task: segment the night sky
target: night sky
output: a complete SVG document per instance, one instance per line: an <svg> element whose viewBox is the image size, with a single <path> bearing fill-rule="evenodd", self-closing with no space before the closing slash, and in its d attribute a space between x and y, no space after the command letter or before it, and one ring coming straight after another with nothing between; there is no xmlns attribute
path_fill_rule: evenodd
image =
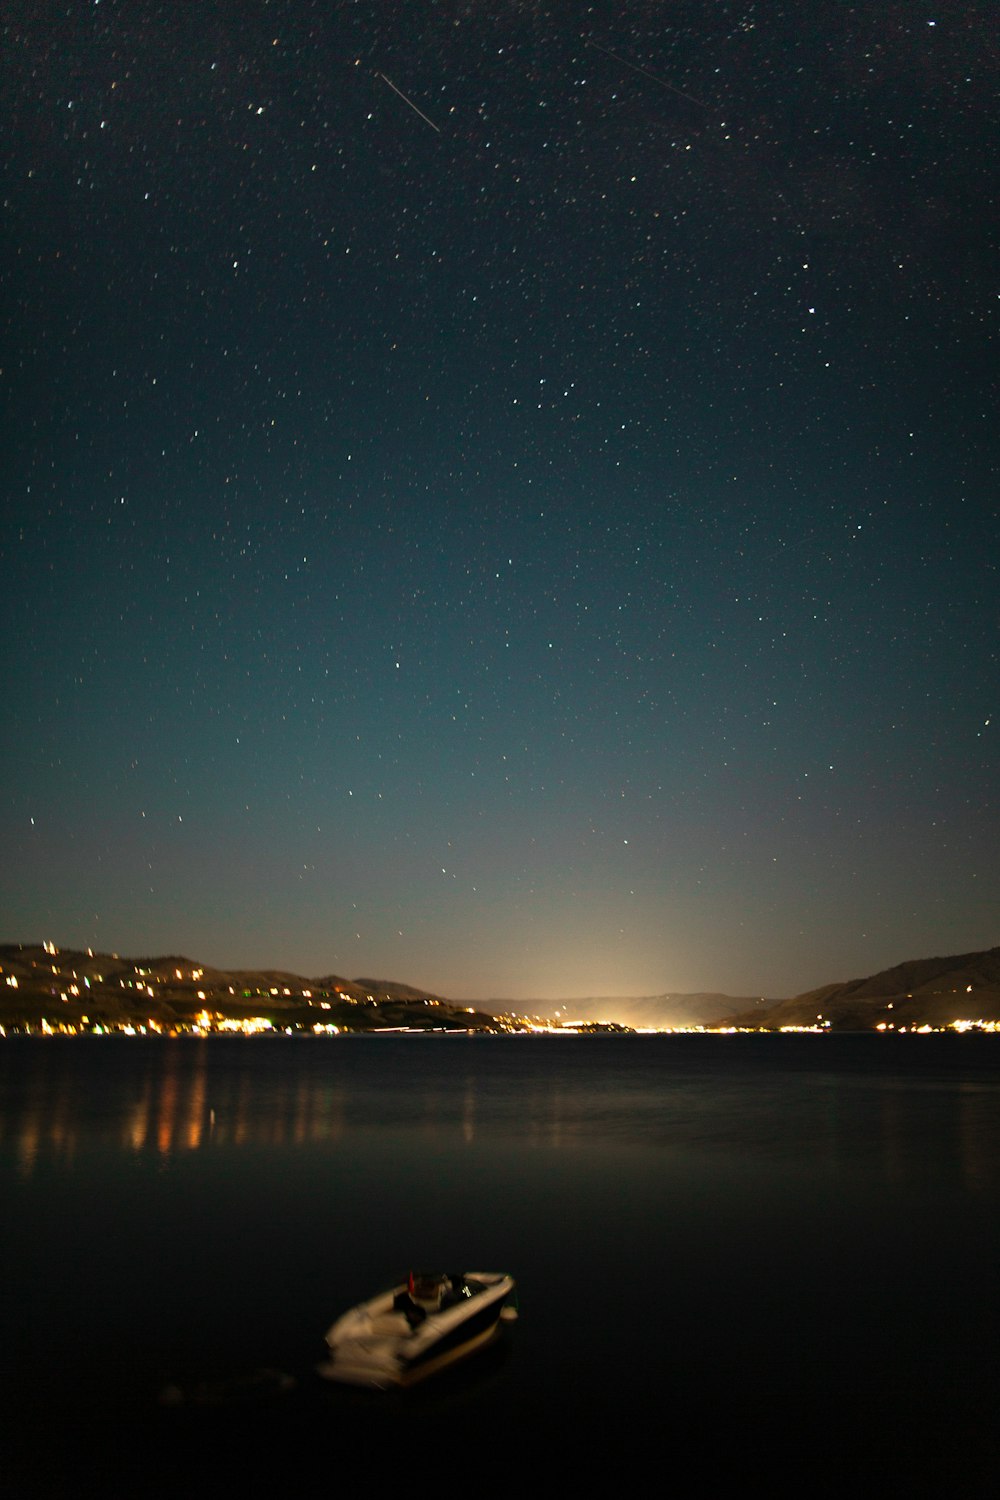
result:
<svg viewBox="0 0 1000 1500"><path fill-rule="evenodd" d="M915 0L794 4L217 1L213 4L9 0L0 63L3 235L0 271L3 664L0 937L143 954L183 953L210 964L393 978L466 999L718 990L779 996L916 957L989 947L1000 940L996 319L995 138L1000 34L994 0L938 7Z"/></svg>

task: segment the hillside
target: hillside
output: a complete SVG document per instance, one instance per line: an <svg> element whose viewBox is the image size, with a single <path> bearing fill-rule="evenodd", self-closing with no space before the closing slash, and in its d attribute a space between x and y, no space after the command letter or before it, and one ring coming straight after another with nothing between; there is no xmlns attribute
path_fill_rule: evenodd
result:
<svg viewBox="0 0 1000 1500"><path fill-rule="evenodd" d="M575 998L559 1001L454 1001L396 981L328 975L313 980L282 970L214 969L180 955L139 958L55 948L53 944L0 944L0 1026L6 1030L81 1031L133 1027L163 1031L196 1030L379 1031L386 1030L467 1031L530 1030L533 1022L604 1029L628 1028L664 1030L698 1027L756 1029L821 1026L836 1031L894 1030L948 1026L960 1021L1000 1023L1000 947L970 954L906 961L866 978L825 984L783 1001L707 993Z"/></svg>
<svg viewBox="0 0 1000 1500"><path fill-rule="evenodd" d="M637 1029L666 1030L688 1028L715 1023L722 1018L754 1011L762 1014L781 1002L760 997L735 997L713 992L667 993L650 996L615 996L571 998L556 1000L491 1000L483 1003L492 1013L501 1014L513 1010L536 1017L558 1017L565 1021L613 1022Z"/></svg>
<svg viewBox="0 0 1000 1500"><path fill-rule="evenodd" d="M316 981L279 970L219 970L178 955L138 958L57 948L53 945L0 944L0 1025L9 1030L46 1028L73 1031L139 1026L155 1030L263 1029L261 1020L273 1029L311 1031L324 1026L356 1032L401 1028L427 1030L496 1030L500 1025L490 1013L453 1003L433 994L389 981L349 980L332 974Z"/></svg>
<svg viewBox="0 0 1000 1500"><path fill-rule="evenodd" d="M922 1026L943 1027L962 1020L1000 1022L1000 946L975 953L906 961L865 978L825 985L774 1005L765 1015L750 1009L735 1015L718 1014L716 1023L751 1028L828 1024L831 1030L909 1029Z"/></svg>

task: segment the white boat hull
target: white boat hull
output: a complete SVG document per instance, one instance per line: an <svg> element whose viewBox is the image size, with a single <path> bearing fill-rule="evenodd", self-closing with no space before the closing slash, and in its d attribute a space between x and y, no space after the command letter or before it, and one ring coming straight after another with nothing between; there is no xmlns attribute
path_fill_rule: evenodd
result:
<svg viewBox="0 0 1000 1500"><path fill-rule="evenodd" d="M448 1304L427 1313L415 1324L399 1304L406 1301L406 1286L397 1287L348 1311L331 1326L326 1336L330 1359L318 1367L318 1374L333 1381L378 1389L413 1385L481 1349L496 1337L501 1317L514 1315L508 1300L515 1292L515 1282L507 1273L468 1272L461 1279L461 1289Z"/></svg>

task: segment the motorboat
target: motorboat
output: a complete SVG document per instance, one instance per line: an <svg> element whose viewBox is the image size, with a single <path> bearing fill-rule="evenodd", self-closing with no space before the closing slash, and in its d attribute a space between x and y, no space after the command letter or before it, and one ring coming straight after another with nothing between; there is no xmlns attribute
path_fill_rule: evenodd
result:
<svg viewBox="0 0 1000 1500"><path fill-rule="evenodd" d="M517 1317L515 1282L509 1274L501 1272L430 1273L414 1272L403 1282L342 1314L325 1334L330 1358L316 1368L321 1377L338 1382L381 1389L412 1385L481 1349L498 1335L500 1322L508 1322Z"/></svg>

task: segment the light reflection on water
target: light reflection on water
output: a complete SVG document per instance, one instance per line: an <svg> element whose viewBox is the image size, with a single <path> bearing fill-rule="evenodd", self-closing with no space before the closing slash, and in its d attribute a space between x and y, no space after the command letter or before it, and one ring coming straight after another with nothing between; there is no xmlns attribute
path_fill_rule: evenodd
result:
<svg viewBox="0 0 1000 1500"><path fill-rule="evenodd" d="M664 1410L711 1448L717 1412L747 1441L779 1417L797 1422L802 1453L829 1427L857 1432L858 1470L871 1475L882 1461L881 1424L930 1443L909 1392L955 1423L999 1397L991 1322L998 1315L995 1268L1000 1256L1000 1043L987 1038L673 1038L90 1039L0 1045L0 1263L19 1300L0 1370L0 1403L26 1417L104 1390L117 1402L149 1398L164 1382L250 1372L262 1365L308 1372L330 1318L413 1260L513 1270L523 1299L509 1358L467 1402L476 1423L539 1413L579 1445L614 1422L655 1431ZM326 1390L314 1422L325 1452L327 1423L348 1409ZM419 1417L393 1407L392 1422L422 1442ZM842 1435L836 1458L846 1470L853 1460ZM965 1443L985 1473L990 1455ZM565 1464L564 1444L553 1441L552 1461Z"/></svg>
<svg viewBox="0 0 1000 1500"><path fill-rule="evenodd" d="M609 1145L725 1153L744 1162L808 1158L813 1171L862 1167L896 1183L944 1171L975 1193L992 1191L1000 1171L998 1128L1000 1085L991 1038L748 1038L679 1038L509 1039L367 1038L291 1041L228 1039L104 1039L9 1043L0 1054L4 1101L0 1121L0 1148L28 1178L46 1158L70 1170L79 1150L94 1145L165 1157L192 1152L346 1144L359 1148L374 1133L402 1129L419 1141L470 1147L479 1139L513 1139L529 1149L576 1150Z"/></svg>

